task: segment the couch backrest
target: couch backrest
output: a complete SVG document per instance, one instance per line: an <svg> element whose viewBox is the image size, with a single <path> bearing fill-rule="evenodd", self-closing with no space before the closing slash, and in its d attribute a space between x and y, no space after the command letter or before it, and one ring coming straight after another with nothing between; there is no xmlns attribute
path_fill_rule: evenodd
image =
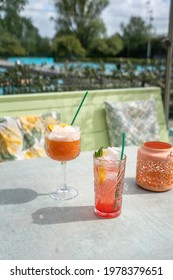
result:
<svg viewBox="0 0 173 280"><path fill-rule="evenodd" d="M154 98L156 102L158 121L160 132L160 140L168 142L168 135L166 127L160 88L151 88L138 88L122 89L100 90L90 90L76 119L75 123L81 127L82 135L82 150L94 150L101 146L107 147L110 144L108 134L105 116L105 108L104 101L119 101L142 100L152 98ZM67 123L71 122L80 103L83 97L85 92L81 91L76 91L74 92L68 92L46 93L0 96L0 116L19 116L29 114L33 114L46 113L52 111L56 111L60 113L61 121Z"/></svg>

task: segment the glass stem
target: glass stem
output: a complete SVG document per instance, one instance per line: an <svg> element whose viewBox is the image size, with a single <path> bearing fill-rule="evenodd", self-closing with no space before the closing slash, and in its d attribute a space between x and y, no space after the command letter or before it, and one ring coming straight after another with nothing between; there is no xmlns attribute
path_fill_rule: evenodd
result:
<svg viewBox="0 0 173 280"><path fill-rule="evenodd" d="M66 177L66 162L61 162L62 176L62 180L61 189L63 190L67 190Z"/></svg>

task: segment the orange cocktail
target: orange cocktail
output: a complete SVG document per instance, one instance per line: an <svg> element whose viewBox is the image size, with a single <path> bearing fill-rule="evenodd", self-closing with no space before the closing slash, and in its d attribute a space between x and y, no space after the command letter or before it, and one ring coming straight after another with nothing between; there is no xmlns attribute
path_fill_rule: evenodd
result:
<svg viewBox="0 0 173 280"><path fill-rule="evenodd" d="M62 161L67 161L75 159L79 154L80 152L80 138L79 140L69 141L62 141L50 139L46 138L46 149L48 156L55 160Z"/></svg>
<svg viewBox="0 0 173 280"><path fill-rule="evenodd" d="M54 127L51 132L49 132L46 138L46 151L49 157L50 157L55 160L62 161L67 161L75 159L79 154L80 152L80 128L78 127L74 127L60 124L55 126Z"/></svg>
<svg viewBox="0 0 173 280"><path fill-rule="evenodd" d="M60 186L51 192L50 193L51 198L53 198L59 200L63 200L70 199L76 196L78 192L75 188L67 186L66 181L66 163L67 161L75 159L80 153L80 128L77 126L68 125L64 124L55 124L53 125L48 125L47 132L45 140L45 146L47 154L50 158L61 162L63 178L63 181Z"/></svg>
<svg viewBox="0 0 173 280"><path fill-rule="evenodd" d="M124 183L125 166L126 162L126 155L121 161L119 158L119 150L114 148L109 148L104 150L103 151L103 155L98 157L94 156L94 179L95 201L95 207L94 212L95 210L96 215L106 218L111 218L116 217L121 214L122 199L122 195Z"/></svg>

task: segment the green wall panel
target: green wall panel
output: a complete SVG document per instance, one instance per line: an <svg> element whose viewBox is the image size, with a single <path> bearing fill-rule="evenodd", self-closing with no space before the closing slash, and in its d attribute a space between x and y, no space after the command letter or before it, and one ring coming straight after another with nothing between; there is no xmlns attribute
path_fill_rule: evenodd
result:
<svg viewBox="0 0 173 280"><path fill-rule="evenodd" d="M168 133L166 127L160 88L156 88L138 88L122 89L100 90L93 90L88 92L88 95L76 119L75 123L81 126L82 136L82 150L94 150L101 146L105 147L109 145L109 141L105 117L104 101L121 101L121 102L133 100L140 100L152 98L156 99L156 107L158 119L158 123L160 128L160 139L164 141L168 141ZM14 95L4 96L0 96L0 116L19 116L29 114L37 114L46 113L52 111L56 111L60 113L62 122L70 123L84 95L85 91L78 91L74 92L67 92L47 93Z"/></svg>

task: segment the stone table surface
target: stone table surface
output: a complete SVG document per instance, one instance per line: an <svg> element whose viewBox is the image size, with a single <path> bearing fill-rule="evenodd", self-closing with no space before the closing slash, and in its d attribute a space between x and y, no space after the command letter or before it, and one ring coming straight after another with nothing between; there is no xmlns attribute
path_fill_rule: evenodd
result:
<svg viewBox="0 0 173 280"><path fill-rule="evenodd" d="M104 259L111 260L160 259L173 259L173 190L161 193L157 193L144 190L135 184L137 147L132 147L126 147L127 160L125 180L128 186L124 190L122 212L119 217L112 219L103 219L95 216L94 210L93 163L92 159L93 151L85 152L81 152L80 157L67 163L67 182L74 186L78 189L78 196L72 200L64 201L55 201L49 197L49 191L61 181L61 172L60 163L47 158L42 158L20 161L15 161L0 163L0 238L1 242L0 255L0 260L71 260L100 260Z"/></svg>

